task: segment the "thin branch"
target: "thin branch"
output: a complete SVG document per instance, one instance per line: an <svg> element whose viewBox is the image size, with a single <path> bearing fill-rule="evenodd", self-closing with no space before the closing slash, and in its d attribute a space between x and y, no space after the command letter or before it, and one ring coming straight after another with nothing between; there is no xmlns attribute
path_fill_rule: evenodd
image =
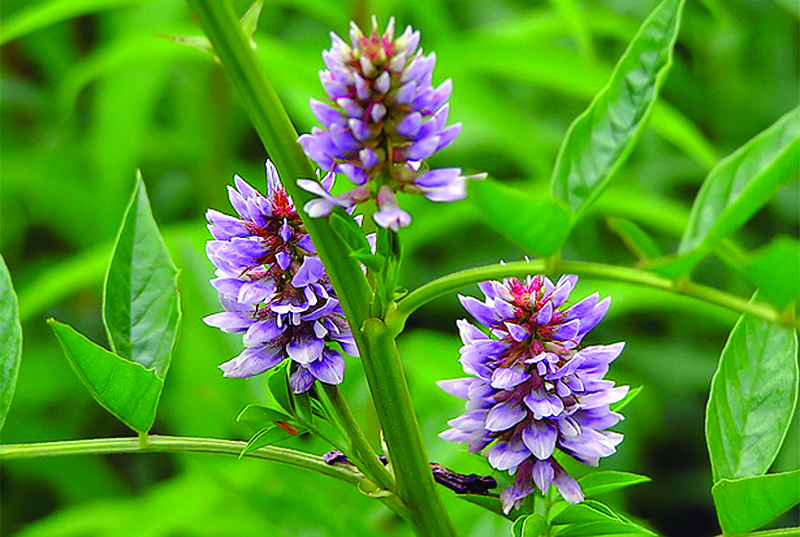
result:
<svg viewBox="0 0 800 537"><path fill-rule="evenodd" d="M468 285L487 280L508 277L523 277L530 274L559 272L622 281L687 296L724 307L740 313L746 313L774 323L800 329L800 321L788 312L783 313L770 304L754 301L706 286L680 280L673 280L654 273L634 268L586 262L553 260L546 264L544 260L537 259L531 261L492 265L468 269L450 274L427 283L416 289L400 300L387 317L387 322L396 334L401 330L407 318L420 307L434 299Z"/></svg>

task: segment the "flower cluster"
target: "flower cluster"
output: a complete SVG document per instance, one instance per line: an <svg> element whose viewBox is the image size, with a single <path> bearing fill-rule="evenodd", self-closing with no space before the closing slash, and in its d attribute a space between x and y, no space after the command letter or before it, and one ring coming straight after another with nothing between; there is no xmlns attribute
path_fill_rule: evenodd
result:
<svg viewBox="0 0 800 537"><path fill-rule="evenodd" d="M379 208L373 219L381 226L395 230L410 223L410 216L398 206L396 191L421 193L433 201L456 201L466 196L465 179L459 168L427 169L424 160L451 143L461 131L460 123L446 127L452 83L449 79L437 87L432 86L432 71L436 60L434 52L426 56L418 48L420 34L409 26L400 37L394 38L394 19L390 20L384 33L380 35L374 17L372 33L366 36L353 22L350 32L351 45L332 33L332 48L322 54L328 70L320 71L320 79L328 98L325 103L311 99L311 109L323 126L299 137L299 142L309 157L326 171L344 174L357 186L340 196L331 196L312 180L299 180L300 187L322 197L307 204L305 208L311 217L328 215L334 206L349 207L374 198Z"/></svg>
<svg viewBox="0 0 800 537"><path fill-rule="evenodd" d="M600 458L611 455L622 440L621 434L605 430L621 420L622 416L610 410L609 405L624 398L629 387L614 387L614 382L603 379L609 365L622 351L625 343L582 347L582 338L605 316L611 299L599 301L596 293L571 306L567 300L577 280L577 276L565 275L554 284L545 276L527 277L523 282L515 278L478 284L486 298L484 303L472 297L460 297L463 306L481 324L489 329L490 336L465 320L457 322L463 342L460 363L471 377L438 382L443 390L466 401L467 412L448 423L452 428L440 434L443 439L468 443L470 452L483 451L493 468L516 475L515 482L500 493L503 507L507 513L534 490L534 484L543 494L553 483L567 502L582 502L583 494L579 485L554 458L556 448L587 465L596 466Z"/></svg>
<svg viewBox="0 0 800 537"><path fill-rule="evenodd" d="M317 380L330 384L338 384L342 381L345 363L340 353L325 344L331 342L339 343L347 354L357 356L357 350L351 332L324 268L290 198L282 187L272 162L266 161L268 195L264 196L238 176L234 179L236 188L229 187L229 199L239 217L229 216L213 210L207 211L208 227L215 240L207 241L207 255L217 269L212 284L218 291L225 311L204 318L206 323L230 333L243 333L244 352L220 366L227 377L247 377L259 374L281 363L288 355L292 360L290 382L295 393L305 392Z"/></svg>

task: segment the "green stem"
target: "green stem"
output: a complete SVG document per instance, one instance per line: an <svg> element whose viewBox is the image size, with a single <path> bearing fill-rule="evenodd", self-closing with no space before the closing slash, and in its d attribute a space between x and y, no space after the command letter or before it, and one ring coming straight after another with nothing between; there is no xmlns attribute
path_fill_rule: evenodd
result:
<svg viewBox="0 0 800 537"><path fill-rule="evenodd" d="M239 456L247 442L207 438L151 435L147 437L147 442L144 446L138 438L107 438L23 444L10 444L0 445L0 460L4 460L65 455L152 452L165 453L185 452L190 453L212 453ZM327 464L321 457L281 447L263 447L245 455L245 457L267 460L310 470L357 485L365 481L365 477L355 470L344 467Z"/></svg>
<svg viewBox="0 0 800 537"><path fill-rule="evenodd" d="M355 418L349 406L337 386L323 384L324 392L327 396L333 411L336 417L350 441L356 456L354 462L360 463L359 468L382 488L391 491L395 490L394 478L383 464L379 460Z"/></svg>
<svg viewBox="0 0 800 537"><path fill-rule="evenodd" d="M746 313L777 324L800 328L800 321L779 311L767 303L753 301L709 287L685 281L677 281L649 272L633 268L575 261L548 260L548 265L540 259L524 262L514 262L503 265L493 265L473 268L453 273L430 282L416 289L400 300L386 318L394 333L400 333L408 316L421 306L436 298L471 284L486 280L508 277L523 277L530 274L560 272L622 281L692 297L742 313Z"/></svg>
<svg viewBox="0 0 800 537"><path fill-rule="evenodd" d="M371 318L365 322L362 331L369 354L376 359L364 360L365 371L390 453L391 463L395 471L398 492L409 510L409 515L419 535L441 537L456 536L455 531L437 493L428 459L393 335L381 319Z"/></svg>
<svg viewBox="0 0 800 537"><path fill-rule="evenodd" d="M4 460L71 455L133 453L205 453L229 455L239 457L247 442L208 438L151 435L146 437L146 444L142 444L141 438L108 438L21 444L12 444L0 445L0 460ZM286 448L269 446L260 448L243 456L245 457L266 460L313 471L367 489L373 488L374 484L358 471L345 466L327 464L322 457ZM405 507L395 494L387 494L378 498L400 516L406 516Z"/></svg>

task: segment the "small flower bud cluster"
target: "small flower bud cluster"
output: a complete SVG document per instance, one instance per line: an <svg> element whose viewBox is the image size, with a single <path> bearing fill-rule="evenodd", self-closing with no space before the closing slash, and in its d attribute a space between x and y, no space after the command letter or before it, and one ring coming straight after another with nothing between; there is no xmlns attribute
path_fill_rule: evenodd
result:
<svg viewBox="0 0 800 537"><path fill-rule="evenodd" d="M418 48L420 34L409 27L398 37L394 37L394 18L390 21L384 33L380 35L374 17L372 32L367 36L352 22L349 44L332 33L332 48L322 54L328 70L320 71L320 79L328 98L325 102L311 100L312 111L323 127L301 136L299 141L308 156L326 171L344 174L357 186L343 195L333 196L323 193L315 181L301 180L298 185L322 197L307 204L305 209L311 217L328 215L334 206L350 207L373 198L379 207L374 219L380 226L396 230L410 223L410 216L398 206L396 191L421 193L433 201L456 201L466 196L465 180L459 168L429 169L423 164L426 159L452 142L460 132L460 123L446 127L452 83L449 79L437 87L432 86L432 72L436 58L434 52L426 56Z"/></svg>
<svg viewBox="0 0 800 537"><path fill-rule="evenodd" d="M242 333L245 349L241 354L220 366L226 377L250 377L261 373L277 365L288 357L292 359L290 382L295 393L305 392L317 380L330 384L340 384L343 378L345 363L340 353L327 344L337 342L348 355L357 356L357 350L349 327L324 268L290 198L286 193L271 162L266 162L268 195L264 196L238 176L234 179L236 188L229 187L229 199L239 217L234 217L212 210L207 211L208 227L215 240L207 241L207 255L217 269L212 284L218 291L225 311L204 318L206 323L229 333Z"/></svg>
<svg viewBox="0 0 800 537"><path fill-rule="evenodd" d="M471 377L438 382L443 390L466 401L466 413L448 423L452 428L440 434L443 439L467 443L471 452L483 452L495 469L516 475L514 483L500 493L506 514L537 488L544 494L553 483L567 502L576 503L584 499L578 484L555 459L554 452L559 450L588 465L597 466L600 458L611 455L622 440L621 434L605 430L619 422L623 416L610 410L609 405L621 400L627 393L629 387L614 387L613 381L603 379L610 364L622 351L624 343L582 347L582 338L605 316L611 299L599 301L596 293L571 306L567 300L577 280L577 276L565 275L555 285L545 276L527 277L523 282L515 278L478 284L486 297L483 302L471 297L460 297L463 306L480 324L489 329L490 336L465 320L457 322L463 342L460 363Z"/></svg>

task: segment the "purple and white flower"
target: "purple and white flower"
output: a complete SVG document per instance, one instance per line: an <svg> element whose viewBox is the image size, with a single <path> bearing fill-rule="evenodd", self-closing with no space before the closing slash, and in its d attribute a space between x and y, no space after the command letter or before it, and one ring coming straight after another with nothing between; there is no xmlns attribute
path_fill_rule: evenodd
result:
<svg viewBox="0 0 800 537"><path fill-rule="evenodd" d="M443 439L467 443L471 452L483 452L492 467L516 476L515 481L500 494L506 514L537 488L544 494L552 483L569 503L578 503L584 499L578 484L554 458L556 449L587 465L597 466L600 458L612 455L623 438L621 434L607 430L624 418L610 409L610 405L624 398L629 387L614 387L614 383L603 378L612 362L623 350L624 344L582 346L583 337L606 315L611 299L600 300L597 292L574 304L567 300L578 279L572 275L562 276L555 285L546 277L538 275L521 281L515 278L479 283L486 300L460 296L461 304L482 325L488 329L488 335L466 320L458 321L462 342L460 363L470 377L438 382L443 390L466 401L466 413L448 422L452 428L440 434Z"/></svg>
<svg viewBox="0 0 800 537"><path fill-rule="evenodd" d="M345 353L356 356L358 352L349 327L324 268L290 198L281 185L275 167L269 160L266 165L268 195L264 196L238 176L234 178L235 188L229 186L229 199L238 216L231 216L212 210L207 211L208 227L214 239L207 242L207 255L217 269L212 284L218 291L224 311L204 318L205 322L226 332L243 334L244 352L220 366L226 377L249 377L265 372L288 358L292 359L290 381L295 394L308 390L316 379L329 384L341 384L345 365L342 355L328 344L337 342Z"/></svg>
<svg viewBox="0 0 800 537"><path fill-rule="evenodd" d="M319 76L328 99L323 102L312 99L310 105L313 113L323 126L301 136L299 142L308 156L325 171L345 174L356 186L352 191L337 197L322 194L312 180L300 180L301 187L322 197L323 202L310 201L304 208L313 217L327 215L335 205L347 207L373 198L379 207L374 219L380 226L396 230L410 223L411 217L398 206L394 193L398 191L420 193L433 201L444 202L460 200L466 196L466 178L458 168L428 170L424 160L450 144L460 134L461 124L446 126L452 83L449 79L434 88L432 81L432 73L436 58L434 53L425 55L418 49L420 34L409 26L399 37L394 36L394 18L390 20L383 34L378 31L377 21L373 18L372 32L367 36L352 22L349 44L332 32L332 48L322 53L326 68Z"/></svg>

